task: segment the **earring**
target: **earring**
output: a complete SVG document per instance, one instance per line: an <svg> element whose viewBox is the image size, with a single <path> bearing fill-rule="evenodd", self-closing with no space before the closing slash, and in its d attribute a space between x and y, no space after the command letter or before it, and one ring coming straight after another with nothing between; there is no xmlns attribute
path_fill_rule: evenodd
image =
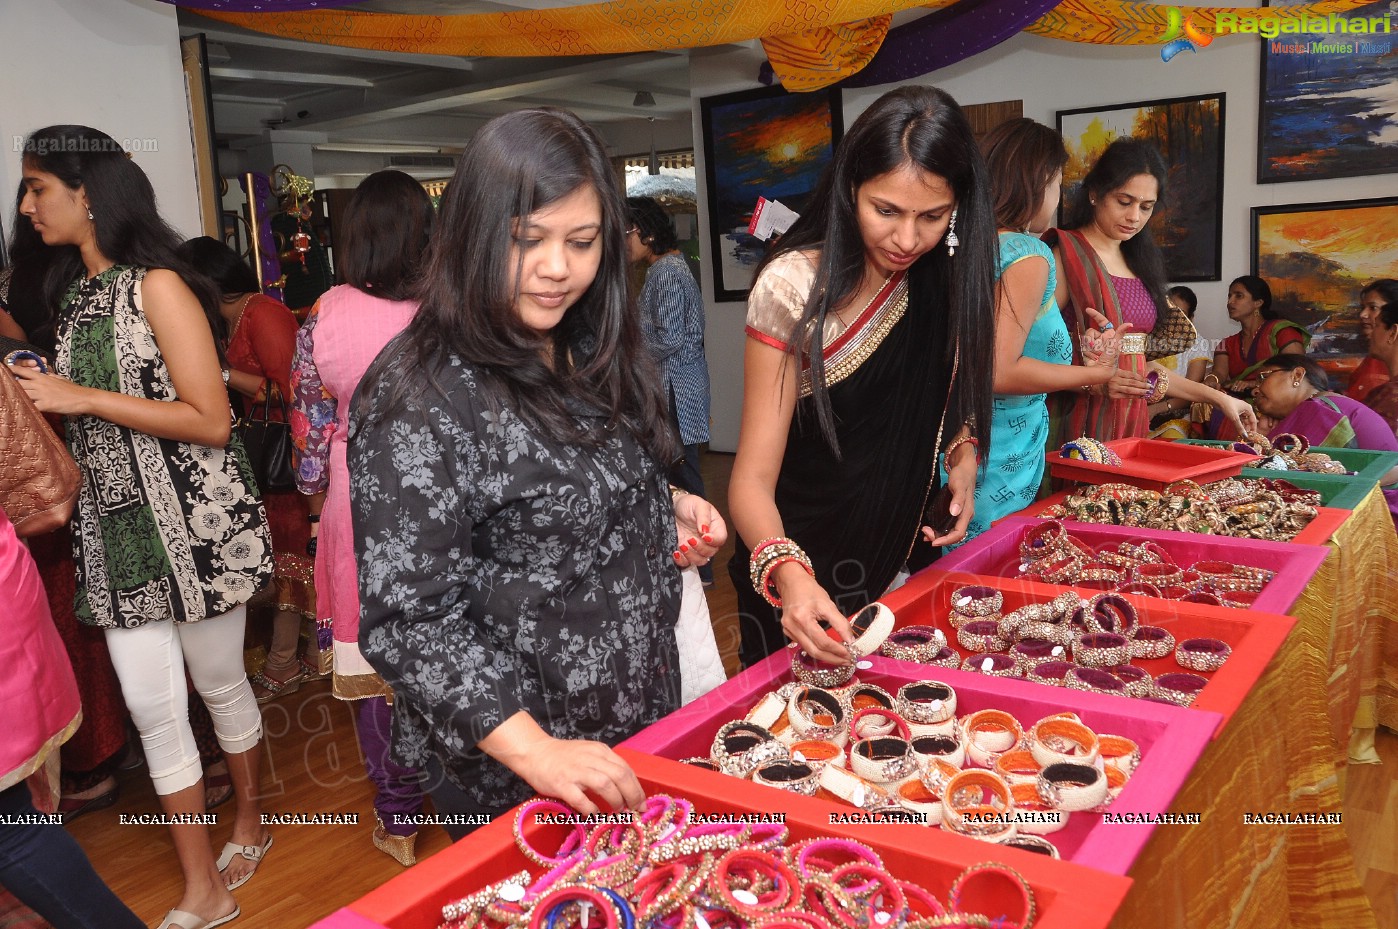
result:
<svg viewBox="0 0 1398 929"><path fill-rule="evenodd" d="M87 210L87 219L92 220L95 218L89 206Z"/></svg>
<svg viewBox="0 0 1398 929"><path fill-rule="evenodd" d="M959 239L955 231L955 225L958 213L957 209L954 207L951 217L948 229L944 240L947 247L947 252L949 257L954 256L955 250L960 244Z"/></svg>
<svg viewBox="0 0 1398 929"><path fill-rule="evenodd" d="M1295 377L1292 382L1293 388L1298 388L1301 384L1301 379Z"/></svg>

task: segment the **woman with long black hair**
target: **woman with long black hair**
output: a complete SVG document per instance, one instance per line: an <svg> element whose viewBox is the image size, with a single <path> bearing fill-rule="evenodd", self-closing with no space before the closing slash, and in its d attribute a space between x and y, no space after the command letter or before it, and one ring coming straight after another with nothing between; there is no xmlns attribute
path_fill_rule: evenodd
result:
<svg viewBox="0 0 1398 929"><path fill-rule="evenodd" d="M222 328L212 287L177 258L179 238L159 217L149 179L110 136L85 126L53 126L36 132L24 142L22 210L46 244L59 249L45 282L47 302L56 308L56 375L20 367L13 369L40 411L66 415L69 446L84 476L73 525L78 619L103 630L165 814L177 817L206 811L200 759L187 717L186 669L209 710L232 776L238 802L231 839L216 862L203 822L179 822L169 826L185 881L183 896L161 926L200 929L225 924L240 912L230 891L250 878L273 840L260 820L261 718L241 661L247 599L271 576L272 560L266 521L240 443L231 438L231 416L215 336Z"/></svg>
<svg viewBox="0 0 1398 929"><path fill-rule="evenodd" d="M846 663L850 654L820 628L826 624L848 640L846 616L883 593L910 558L927 561L931 553L912 551L916 543L951 544L963 539L972 511L978 459L975 438L986 443L991 412L996 258L995 221L984 165L969 124L955 100L936 88L907 86L881 96L858 118L842 140L803 213L760 267L748 302L743 419L730 488L730 509L741 538L729 569L739 594L742 662L748 666L782 647L788 637L817 660ZM938 466L945 458L950 521L934 531L924 510L938 495Z"/></svg>

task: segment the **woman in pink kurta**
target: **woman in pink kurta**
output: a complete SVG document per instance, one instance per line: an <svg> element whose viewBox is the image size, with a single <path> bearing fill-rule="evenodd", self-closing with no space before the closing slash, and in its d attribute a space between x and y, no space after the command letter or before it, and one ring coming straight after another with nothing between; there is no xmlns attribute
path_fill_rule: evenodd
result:
<svg viewBox="0 0 1398 929"><path fill-rule="evenodd" d="M350 402L367 367L392 338L404 329L417 310L417 303L406 298L430 233L433 206L420 184L402 172L383 170L365 179L351 198L341 223L336 259L345 282L322 294L297 336L292 372L292 433L298 489L305 494L326 493L316 551L315 576L319 646L333 651L333 693L340 699L361 701L357 724L368 772L376 787L374 845L405 865L413 864L416 825L409 821L422 807L421 771L396 764L388 757L392 691L364 659L358 648L360 610L346 456Z"/></svg>

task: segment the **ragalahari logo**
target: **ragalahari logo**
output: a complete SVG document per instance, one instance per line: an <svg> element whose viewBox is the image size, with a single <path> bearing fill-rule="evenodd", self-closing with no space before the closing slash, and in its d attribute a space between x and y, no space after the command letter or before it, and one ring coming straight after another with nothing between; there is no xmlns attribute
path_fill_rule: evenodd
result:
<svg viewBox="0 0 1398 929"><path fill-rule="evenodd" d="M1203 32L1194 25L1191 18L1183 15L1179 7L1167 7L1167 30L1160 40L1164 44L1161 50L1162 61L1169 62L1177 55L1186 50L1194 52L1199 48L1208 46L1213 41L1213 37Z"/></svg>

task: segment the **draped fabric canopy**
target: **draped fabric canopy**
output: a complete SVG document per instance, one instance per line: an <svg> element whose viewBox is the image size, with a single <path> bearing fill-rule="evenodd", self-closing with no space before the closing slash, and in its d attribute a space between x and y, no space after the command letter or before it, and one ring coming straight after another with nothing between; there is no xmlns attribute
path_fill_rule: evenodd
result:
<svg viewBox="0 0 1398 929"><path fill-rule="evenodd" d="M1021 30L1056 39L1101 45L1156 44L1168 33L1171 9L1198 28L1211 31L1219 14L1250 18L1269 15L1265 7L1175 7L1134 0L995 0L731 0L627 0L505 13L446 15L381 14L342 9L356 0L165 0L198 10L205 16L262 33L310 42L376 50L466 56L569 56L685 49L761 39L775 73L790 91L812 91L845 80L852 87L912 79L988 49ZM1317 16L1348 12L1373 0L1322 0L1273 10L1270 15ZM890 31L891 13L915 7L935 12Z"/></svg>

